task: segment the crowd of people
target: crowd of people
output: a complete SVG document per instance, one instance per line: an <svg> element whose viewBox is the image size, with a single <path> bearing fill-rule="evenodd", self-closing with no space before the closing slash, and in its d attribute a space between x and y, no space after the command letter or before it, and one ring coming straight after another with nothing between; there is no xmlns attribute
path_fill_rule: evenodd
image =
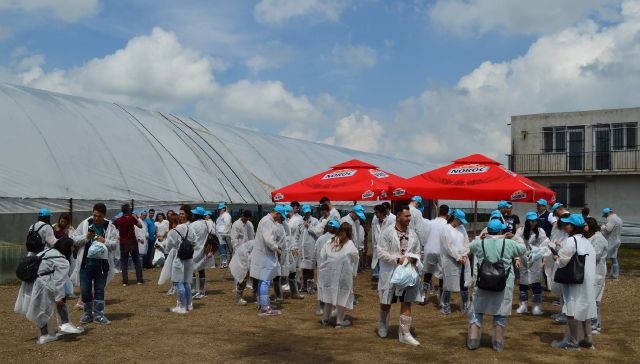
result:
<svg viewBox="0 0 640 364"><path fill-rule="evenodd" d="M225 203L219 203L217 218L212 220L213 213L200 206L181 205L177 212L156 213L153 209L136 213L126 203L113 221L106 219L107 209L103 203L95 204L91 215L73 229L70 214L60 214L56 224L51 225L51 212L45 208L39 210L38 221L29 227L27 241L28 257L17 267L22 283L14 309L36 325L39 345L54 341L60 335L81 333L86 323L110 324L105 312L105 289L116 273L121 273L123 287L128 285L128 266L134 264L137 284L144 284L143 268L162 266L158 284L171 283L167 295L176 295L176 306L169 309L171 313L186 314L193 309L193 300L206 298L206 269L227 267L234 279L234 302L241 306L255 301L259 316L278 316L287 291L291 299L302 299L315 294L320 325L346 328L353 325L345 313L358 303L354 290L354 277L370 267L372 283L377 286L379 310L377 333L382 339L388 336L392 305L400 302L398 342L415 346L421 345L412 334L412 304L428 305L432 296L442 315L452 314L452 295L459 292L461 312L469 317L467 324L467 346L472 351L480 346L485 314L492 316L492 348L499 352L504 349L507 317L511 315L514 287L519 289L517 314L542 315L543 282L546 289L559 293L559 312L550 317L568 326L565 337L551 345L565 349L594 348L592 336L602 331L601 305L607 274L607 257L612 262L609 278L617 279L619 275L618 253L622 221L611 207L602 211L606 221L601 224L585 210L571 214L561 202L549 206L546 200L537 200L536 211L527 212L522 223L509 201L500 201L481 234L470 239L465 227L468 223L462 210L439 205L435 219L425 219L422 197L414 196L408 204L396 204L393 212L388 202L374 206L372 219L368 220L363 206L356 204L343 217L327 197L320 200L314 217L312 206L295 202L277 205L261 219L254 230L251 211L245 210L234 223ZM66 301L74 296L74 285L80 287L80 296L76 305L84 311L78 327L70 323ZM58 317L57 334L51 326L53 316ZM369 265L368 240L373 248ZM248 287L252 292L252 300L244 295ZM529 312L529 291L532 295L532 308Z"/></svg>

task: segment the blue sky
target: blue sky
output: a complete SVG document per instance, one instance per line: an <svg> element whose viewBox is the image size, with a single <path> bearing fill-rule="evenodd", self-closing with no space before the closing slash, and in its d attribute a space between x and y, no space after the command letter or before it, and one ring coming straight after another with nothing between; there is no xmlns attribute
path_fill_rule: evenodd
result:
<svg viewBox="0 0 640 364"><path fill-rule="evenodd" d="M226 123L420 161L442 163L465 154L483 152L502 161L509 148L508 116L518 114L609 107L637 106L626 90L638 89L638 75L623 76L611 70L636 70L639 62L631 57L638 48L638 27L640 8L638 1L575 0L526 2L498 0L405 1L339 0L185 1L61 0L49 3L38 0L0 0L0 81L193 115L204 120ZM595 67L596 73L583 72L589 66Z"/></svg>

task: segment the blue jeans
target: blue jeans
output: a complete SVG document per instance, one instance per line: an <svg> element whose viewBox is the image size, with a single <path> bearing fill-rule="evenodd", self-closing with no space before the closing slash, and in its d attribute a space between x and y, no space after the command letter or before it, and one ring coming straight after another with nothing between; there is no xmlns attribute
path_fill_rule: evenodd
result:
<svg viewBox="0 0 640 364"><path fill-rule="evenodd" d="M379 278L379 271L380 269L379 264L380 263L376 264L375 268L373 269L372 276L377 279Z"/></svg>
<svg viewBox="0 0 640 364"><path fill-rule="evenodd" d="M258 296L259 304L260 308L265 308L269 306L269 287L270 281L260 280L259 287Z"/></svg>
<svg viewBox="0 0 640 364"><path fill-rule="evenodd" d="M176 289L178 296L178 301L181 307L186 309L191 305L192 301L191 286L187 280L183 282L173 282L173 285Z"/></svg>
<svg viewBox="0 0 640 364"><path fill-rule="evenodd" d="M481 327L483 323L483 316L484 314L472 312L471 318L469 322L470 324L474 324L477 326ZM506 327L507 323L507 319L506 316L499 315L495 315L494 317L493 315L493 326L498 326Z"/></svg>
<svg viewBox="0 0 640 364"><path fill-rule="evenodd" d="M521 302L527 302L529 297L528 292L530 286L534 295L533 300L534 303L541 303L541 298L542 300L541 294L542 290L540 281L529 285L524 284L520 284L519 289L519 297Z"/></svg>
<svg viewBox="0 0 640 364"><path fill-rule="evenodd" d="M107 273L102 271L100 265L95 267L89 267L81 268L79 274L81 291L82 301L86 303L92 302L93 300L104 301L104 294L107 278Z"/></svg>
<svg viewBox="0 0 640 364"><path fill-rule="evenodd" d="M68 278L65 282L64 288L65 292L65 296L68 297L73 296L74 292L73 284L70 278Z"/></svg>

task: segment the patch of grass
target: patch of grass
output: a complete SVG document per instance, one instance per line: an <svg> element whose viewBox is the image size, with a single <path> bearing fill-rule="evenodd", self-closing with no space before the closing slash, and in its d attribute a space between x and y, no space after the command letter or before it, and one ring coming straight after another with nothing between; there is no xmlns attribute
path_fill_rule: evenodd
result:
<svg viewBox="0 0 640 364"><path fill-rule="evenodd" d="M618 253L619 262L621 271L627 274L640 275L640 247L621 246Z"/></svg>

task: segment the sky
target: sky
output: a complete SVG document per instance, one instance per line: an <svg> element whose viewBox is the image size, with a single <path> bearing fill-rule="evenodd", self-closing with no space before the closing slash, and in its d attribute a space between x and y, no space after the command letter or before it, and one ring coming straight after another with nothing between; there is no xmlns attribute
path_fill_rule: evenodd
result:
<svg viewBox="0 0 640 364"><path fill-rule="evenodd" d="M184 0L0 0L0 81L195 117L199 121L224 123L264 132L336 145L436 165L473 153L482 153L503 162L510 150L510 115L640 106L640 0L397 0L260 0L206 1Z"/></svg>

